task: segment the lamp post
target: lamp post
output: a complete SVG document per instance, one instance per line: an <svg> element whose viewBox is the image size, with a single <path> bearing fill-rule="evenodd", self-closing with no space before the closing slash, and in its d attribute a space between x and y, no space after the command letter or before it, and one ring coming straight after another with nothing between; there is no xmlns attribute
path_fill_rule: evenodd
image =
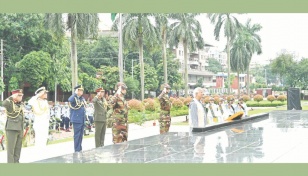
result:
<svg viewBox="0 0 308 176"><path fill-rule="evenodd" d="M0 57L1 61L1 74L2 82L4 80L3 69L4 69L3 66L4 68L3 59L3 41L1 38L1 45L0 43L1 47L0 49L1 59ZM4 95L2 91L1 96L1 101L3 101L3 95Z"/></svg>
<svg viewBox="0 0 308 176"><path fill-rule="evenodd" d="M267 88L267 78L266 67L265 69L265 82Z"/></svg>
<svg viewBox="0 0 308 176"><path fill-rule="evenodd" d="M130 52L132 53L128 53L124 58L124 65L123 63L124 67L124 72L125 70L125 64L126 58L130 55L134 54L138 54L139 56L139 52Z"/></svg>

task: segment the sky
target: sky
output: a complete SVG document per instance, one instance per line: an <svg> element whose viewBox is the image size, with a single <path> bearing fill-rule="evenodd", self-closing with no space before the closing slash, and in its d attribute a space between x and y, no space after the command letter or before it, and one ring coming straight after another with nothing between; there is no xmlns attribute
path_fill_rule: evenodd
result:
<svg viewBox="0 0 308 176"><path fill-rule="evenodd" d="M260 35L262 42L261 41L262 49L262 55L253 55L252 61L261 64L268 64L270 59L275 59L279 53L283 50L293 54L298 59L303 58L308 58L308 13L249 13L245 14L236 14L237 19L242 23L245 24L248 18L251 18L251 23L253 24L258 23L263 27L258 34ZM197 17L202 27L202 33L203 37L206 42L215 46L222 51L226 44L226 39L223 33L220 34L220 40L218 41L215 40L214 31L214 26L207 17L205 13ZM110 14L100 14L101 24L101 28L106 29L110 27L112 23L110 18Z"/></svg>

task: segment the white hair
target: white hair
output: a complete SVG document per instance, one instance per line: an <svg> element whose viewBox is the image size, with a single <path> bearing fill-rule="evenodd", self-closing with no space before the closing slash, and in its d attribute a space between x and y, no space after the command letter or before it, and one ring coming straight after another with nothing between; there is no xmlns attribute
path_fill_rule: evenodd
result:
<svg viewBox="0 0 308 176"><path fill-rule="evenodd" d="M197 92L202 91L204 90L200 87L198 87L194 89L193 94L194 99L195 98L197 93Z"/></svg>

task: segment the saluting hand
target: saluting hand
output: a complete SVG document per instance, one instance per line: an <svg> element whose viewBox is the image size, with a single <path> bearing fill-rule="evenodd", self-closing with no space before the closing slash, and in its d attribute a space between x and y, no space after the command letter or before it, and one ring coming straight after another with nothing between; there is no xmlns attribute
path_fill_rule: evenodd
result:
<svg viewBox="0 0 308 176"><path fill-rule="evenodd" d="M166 93L167 91L165 87L163 90L163 93Z"/></svg>
<svg viewBox="0 0 308 176"><path fill-rule="evenodd" d="M116 93L117 95L121 95L122 89L120 85Z"/></svg>

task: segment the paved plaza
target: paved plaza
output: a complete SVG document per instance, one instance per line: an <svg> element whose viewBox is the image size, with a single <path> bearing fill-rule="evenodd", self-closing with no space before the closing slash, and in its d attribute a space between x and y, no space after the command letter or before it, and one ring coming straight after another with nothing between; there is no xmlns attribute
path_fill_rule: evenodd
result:
<svg viewBox="0 0 308 176"><path fill-rule="evenodd" d="M308 128L308 111L273 111L266 117L262 117L249 121L204 132L196 133L191 133L184 130L188 130L187 126L178 126L174 128L169 133L162 135L156 134L115 145L109 145L95 149L85 150L80 153L73 153L47 159L35 161L38 163L308 163L308 138L307 134ZM153 130L158 127L148 127L147 130ZM138 132L143 133L144 128Z"/></svg>

